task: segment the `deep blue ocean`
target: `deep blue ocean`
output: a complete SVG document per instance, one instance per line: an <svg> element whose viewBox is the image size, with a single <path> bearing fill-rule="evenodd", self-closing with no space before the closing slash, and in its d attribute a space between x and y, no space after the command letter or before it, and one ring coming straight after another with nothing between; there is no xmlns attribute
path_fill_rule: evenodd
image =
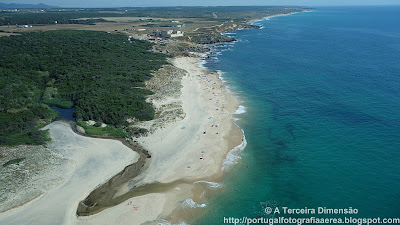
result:
<svg viewBox="0 0 400 225"><path fill-rule="evenodd" d="M310 12L278 17L256 22L262 29L239 30L232 34L239 42L222 46L216 46L205 65L211 70L219 70L230 89L236 93L246 108L246 113L239 115L237 123L246 133L247 147L239 154L241 158L227 173L222 181L223 191L203 201L208 206L201 209L201 219L187 222L198 225L224 224L224 217L272 217L264 212L265 207L314 208L320 207L333 208L358 208L358 214L352 217L400 217L400 6L376 6L372 7L335 7L317 8ZM305 215L292 215L292 217L305 217Z"/></svg>

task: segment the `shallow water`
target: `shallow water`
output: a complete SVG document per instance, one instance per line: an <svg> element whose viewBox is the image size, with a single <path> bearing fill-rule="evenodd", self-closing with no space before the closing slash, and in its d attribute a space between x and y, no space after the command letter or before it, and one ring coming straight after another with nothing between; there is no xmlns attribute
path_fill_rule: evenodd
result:
<svg viewBox="0 0 400 225"><path fill-rule="evenodd" d="M357 208L359 212L355 217L400 217L400 173L400 63L400 25L400 7L336 7L318 8L312 12L273 18L255 23L266 28L238 31L234 34L239 41L213 50L214 54L203 65L213 70L220 70L229 88L239 95L246 113L234 116L241 118L237 123L244 130L248 145L240 154L241 159L226 175L223 181L224 189L220 194L196 204L207 204L200 212L202 219L187 222L191 224L224 224L224 217L269 217L264 211L265 207L315 208L319 207L336 208ZM306 215L291 215L295 217L303 217Z"/></svg>

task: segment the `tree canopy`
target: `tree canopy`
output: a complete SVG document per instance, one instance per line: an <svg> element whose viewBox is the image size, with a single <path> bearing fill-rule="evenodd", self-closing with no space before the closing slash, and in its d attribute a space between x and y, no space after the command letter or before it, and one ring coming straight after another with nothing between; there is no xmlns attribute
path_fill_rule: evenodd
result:
<svg viewBox="0 0 400 225"><path fill-rule="evenodd" d="M47 105L65 108L75 107L74 116L77 119L101 121L116 126L121 126L125 124L128 117L134 117L140 120L151 120L154 116L154 110L150 104L145 101L147 95L152 94L152 92L143 88L145 80L150 78L152 72L160 68L166 61L165 55L148 51L151 47L151 43L136 40L128 41L125 35L91 31L50 31L27 33L20 36L0 37L0 123L2 127L0 135L0 144L31 144L44 143L38 130L41 124L48 122L55 115Z"/></svg>

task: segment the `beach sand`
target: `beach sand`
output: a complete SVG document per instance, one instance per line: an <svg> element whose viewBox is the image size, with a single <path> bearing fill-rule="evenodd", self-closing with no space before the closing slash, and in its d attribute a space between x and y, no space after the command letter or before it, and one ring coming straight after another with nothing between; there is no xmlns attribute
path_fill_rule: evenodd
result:
<svg viewBox="0 0 400 225"><path fill-rule="evenodd" d="M127 221L131 224L141 224L147 221L147 224L157 224L153 220L168 218L174 209L181 207L182 203L193 198L194 183L199 180L208 181L215 181L222 175L221 168L227 153L236 146L242 143L243 136L241 130L232 122L232 115L239 106L239 102L227 90L220 79L218 73L208 71L198 67L198 58L183 57L172 60L175 66L188 72L182 79L182 87L180 99L186 116L183 120L170 124L146 137L139 138L138 142L151 153L152 157L148 168L140 175L122 188L117 195L122 195L130 190L135 185L167 183L172 183L166 191L159 193L152 193L145 195L131 198L116 206L102 211L94 215L85 217L79 217L79 224L123 224ZM129 201L136 205L137 210L130 206ZM184 183L172 182L184 179Z"/></svg>
<svg viewBox="0 0 400 225"><path fill-rule="evenodd" d="M174 59L173 63L176 67L186 70L187 74L182 79L182 86L180 99L185 116L182 120L168 124L146 137L142 137L136 140L152 155L147 168L144 172L120 189L116 196L122 195L130 191L135 186L147 184L155 185L162 184L166 186L162 191L154 190L139 196L127 199L118 205L104 210L94 215L81 217L76 217L76 209L79 202L86 198L95 187L103 183L119 172L126 166L136 161L139 155L118 141L83 137L75 134L67 123L55 122L48 126L53 140L50 147L70 160L69 166L60 168L60 173L65 173L65 182L46 192L40 197L22 206L0 214L0 224L77 224L81 225L102 224L153 224L163 218L170 218L171 214L185 202L194 203L191 199L197 200L194 192L196 181L215 181L222 176L221 167L228 152L242 143L243 137L242 131L232 122L232 115L239 106L239 102L227 90L220 79L218 73L209 71L198 67L198 58L183 57Z"/></svg>
<svg viewBox="0 0 400 225"><path fill-rule="evenodd" d="M141 176L143 183L151 183L155 182L168 183L180 179L187 179L196 180L200 178L210 177L219 173L221 165L228 151L228 142L238 145L242 142L240 131L237 126L233 123L231 117L232 113L236 111L238 104L237 100L230 94L226 90L219 78L217 73L210 73L197 66L198 58L176 58L173 62L176 67L186 70L189 74L182 79L182 90L181 99L186 116L183 120L170 125L164 129L160 130L152 135L139 139L139 143L152 153L152 161L150 166ZM228 134L232 130L239 130L239 135L232 136Z"/></svg>
<svg viewBox="0 0 400 225"><path fill-rule="evenodd" d="M105 182L117 173L124 169L124 167L134 162L138 159L138 154L118 141L84 137L73 132L69 124L57 121L52 123L44 128L50 130L50 134L53 141L49 144L49 148L66 158L68 162L65 165L58 168L58 172L64 176L64 181L32 201L19 207L4 212L0 214L0 224L15 225L27 224L32 225L76 224L76 210L78 203L88 195L96 186Z"/></svg>

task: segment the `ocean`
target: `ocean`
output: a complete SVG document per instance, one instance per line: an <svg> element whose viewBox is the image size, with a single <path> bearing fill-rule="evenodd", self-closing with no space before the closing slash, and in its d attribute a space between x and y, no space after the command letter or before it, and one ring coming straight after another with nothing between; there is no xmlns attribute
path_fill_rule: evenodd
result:
<svg viewBox="0 0 400 225"><path fill-rule="evenodd" d="M244 130L247 146L230 154L231 163L221 183L220 191L209 198L204 198L195 203L203 206L197 212L201 217L190 217L186 223L199 225L220 224L232 224L226 218L276 218L280 216L298 218L314 217L321 218L342 218L346 217L361 218L400 218L400 212L400 11L400 6L366 6L362 7L335 7L317 8L310 12L272 18L256 22L263 29L247 29L228 34L238 39L236 43L214 46L209 59L204 59L204 65L211 70L218 70L229 89L242 101L241 114L235 115L237 124ZM330 209L357 209L358 213L347 215L305 214L300 213L286 214L282 212L283 207L298 209L316 209L320 207ZM281 214L265 212L267 207L280 209Z"/></svg>

